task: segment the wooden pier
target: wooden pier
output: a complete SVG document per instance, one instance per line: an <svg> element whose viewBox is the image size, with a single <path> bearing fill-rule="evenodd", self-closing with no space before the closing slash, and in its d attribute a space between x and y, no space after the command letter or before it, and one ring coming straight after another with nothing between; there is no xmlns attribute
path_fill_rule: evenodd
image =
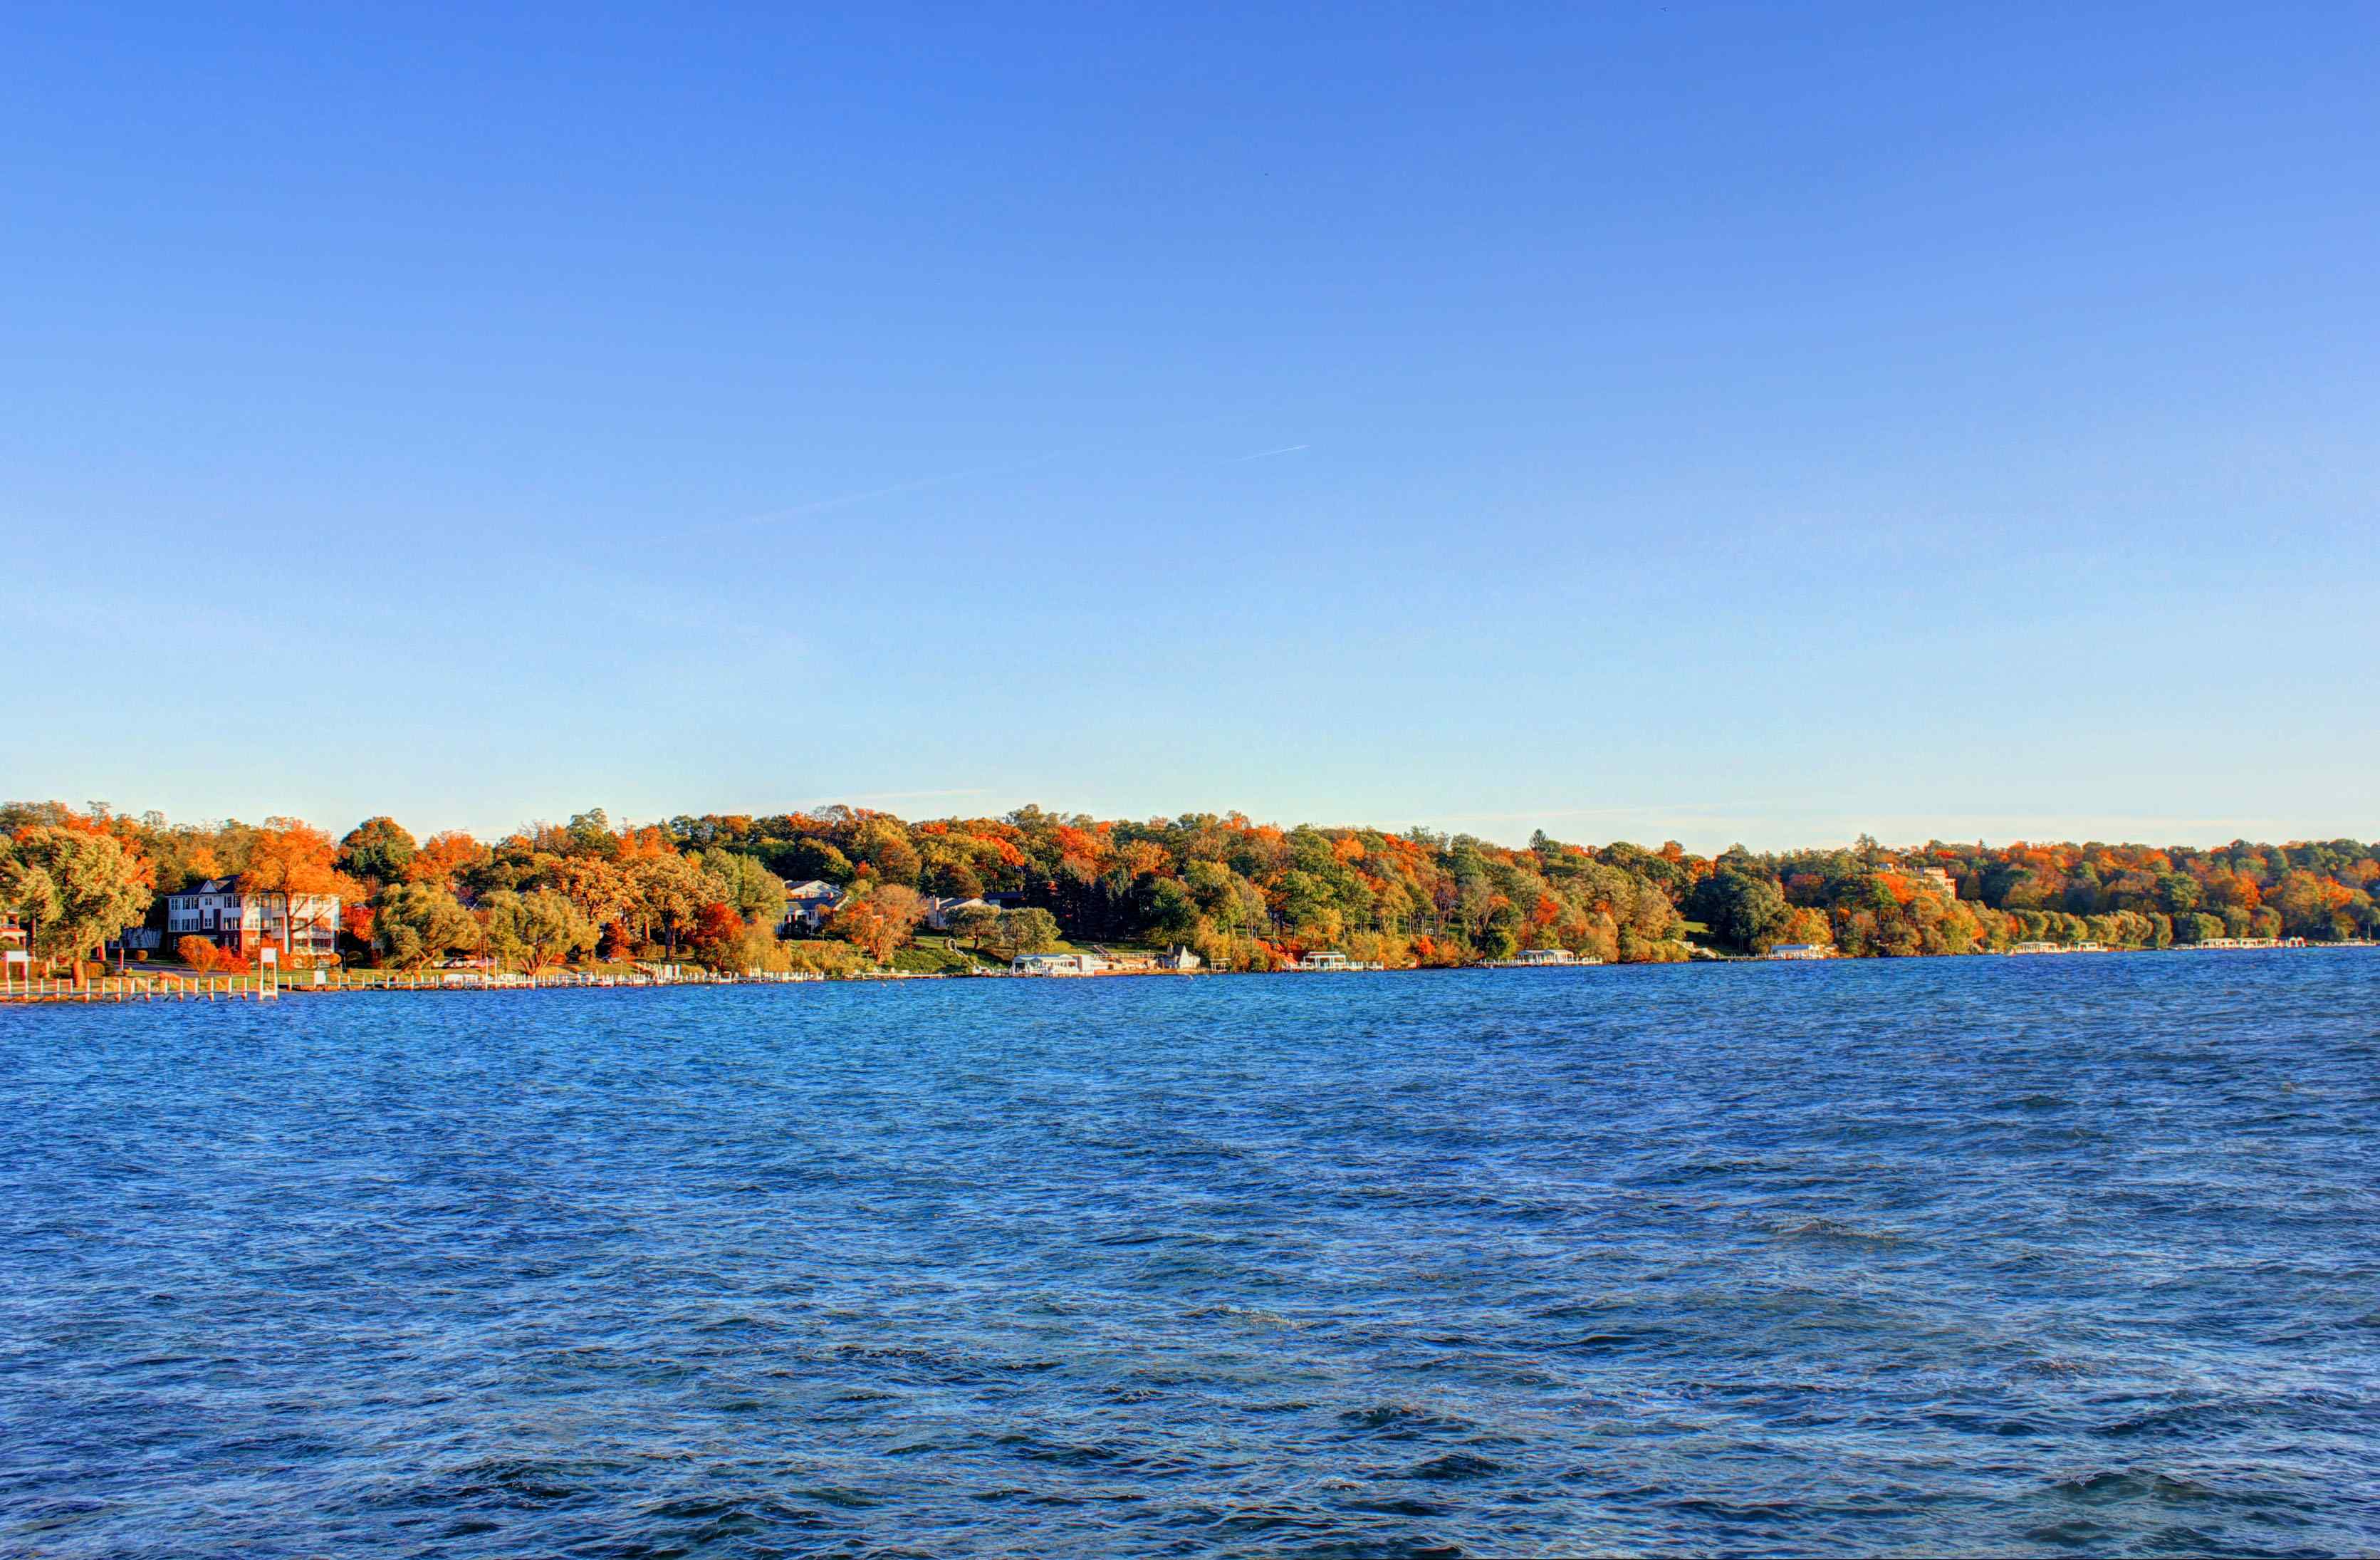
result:
<svg viewBox="0 0 2380 1560"><path fill-rule="evenodd" d="M146 974L94 975L79 981L68 977L17 978L0 982L0 1004L180 1001L273 1001L285 996L395 991L433 992L543 991L599 987L640 988L697 984L810 983L824 978L809 972L723 974L684 966L655 966L623 974L549 969L532 974L500 971L434 969L413 971L298 970L255 974Z"/></svg>
<svg viewBox="0 0 2380 1560"><path fill-rule="evenodd" d="M0 985L0 1003L166 1001L261 1001L277 999L283 989L272 981L244 976L99 976L79 981L64 978L18 979Z"/></svg>

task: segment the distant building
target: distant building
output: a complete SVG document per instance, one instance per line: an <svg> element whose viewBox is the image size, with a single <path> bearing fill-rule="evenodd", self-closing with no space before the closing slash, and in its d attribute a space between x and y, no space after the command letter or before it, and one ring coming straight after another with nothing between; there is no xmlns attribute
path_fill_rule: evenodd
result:
<svg viewBox="0 0 2380 1560"><path fill-rule="evenodd" d="M950 915L953 912L971 908L998 908L983 896L928 896L925 901L927 924L937 931L947 930Z"/></svg>
<svg viewBox="0 0 2380 1560"><path fill-rule="evenodd" d="M1939 866L1924 866L1888 861L1880 864L1877 870L1895 873L1910 879L1915 886L1937 893L1947 898L1955 899L1957 896L1957 880L1948 870Z"/></svg>
<svg viewBox="0 0 2380 1560"><path fill-rule="evenodd" d="M1350 968L1348 957L1341 952L1315 952L1305 955L1294 968L1309 971L1343 971Z"/></svg>
<svg viewBox="0 0 2380 1560"><path fill-rule="evenodd" d="M1523 966L1572 966L1580 962L1576 955L1567 949L1556 948L1533 948L1520 950L1511 962Z"/></svg>
<svg viewBox="0 0 2380 1560"><path fill-rule="evenodd" d="M801 929L816 932L846 898L845 890L821 880L809 880L786 885L787 903L785 916L779 928L780 935L785 935Z"/></svg>
<svg viewBox="0 0 2380 1560"><path fill-rule="evenodd" d="M1199 955L1184 947L1178 946L1170 953L1160 956L1155 961L1159 969L1175 971L1189 971L1198 969L1203 962Z"/></svg>
<svg viewBox="0 0 2380 1560"><path fill-rule="evenodd" d="M1020 975L1067 976L1087 976L1101 973L1108 968L1106 961L1095 955L1081 953L1043 953L1019 956L1012 961L1012 972Z"/></svg>
<svg viewBox="0 0 2380 1560"><path fill-rule="evenodd" d="M1823 959L1832 957L1834 950L1827 945L1799 943L1775 945L1767 957L1772 959Z"/></svg>
<svg viewBox="0 0 2380 1560"><path fill-rule="evenodd" d="M239 876L208 880L184 891L167 896L164 935L175 939L189 935L200 935L227 952L245 953L267 946L277 947L285 957L330 958L335 957L341 903L337 896L248 890Z"/></svg>

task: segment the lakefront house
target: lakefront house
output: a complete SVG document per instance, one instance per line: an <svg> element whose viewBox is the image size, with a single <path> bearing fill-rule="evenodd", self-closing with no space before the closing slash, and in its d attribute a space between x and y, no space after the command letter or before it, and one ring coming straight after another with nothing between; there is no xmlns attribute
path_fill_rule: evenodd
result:
<svg viewBox="0 0 2380 1560"><path fill-rule="evenodd" d="M210 879L166 897L165 939L198 934L227 952L243 953L268 946L279 949L285 957L330 958L335 956L341 902L338 896L249 890L238 876Z"/></svg>
<svg viewBox="0 0 2380 1560"><path fill-rule="evenodd" d="M816 932L846 898L844 890L821 879L786 884L786 912L779 929L780 935L790 935L799 930Z"/></svg>

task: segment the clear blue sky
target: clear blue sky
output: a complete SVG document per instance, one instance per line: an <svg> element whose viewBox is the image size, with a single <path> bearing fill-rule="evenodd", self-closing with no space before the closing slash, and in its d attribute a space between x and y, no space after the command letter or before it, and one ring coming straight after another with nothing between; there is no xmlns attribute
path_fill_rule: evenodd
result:
<svg viewBox="0 0 2380 1560"><path fill-rule="evenodd" d="M341 830L367 812L485 831L601 805L630 818L858 800L915 815L1041 804L1133 817L1235 806L1270 819L1766 846L1849 838L2380 836L2373 538L2380 467L2380 7L1601 6L1597 7L894 8L508 6L498 19L386 9L12 6L0 19L0 565L14 639L0 792L207 817L295 812Z"/></svg>

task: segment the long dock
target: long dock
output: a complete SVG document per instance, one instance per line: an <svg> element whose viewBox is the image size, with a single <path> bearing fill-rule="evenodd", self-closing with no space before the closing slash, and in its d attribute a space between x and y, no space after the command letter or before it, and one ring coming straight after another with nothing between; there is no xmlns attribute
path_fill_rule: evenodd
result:
<svg viewBox="0 0 2380 1560"><path fill-rule="evenodd" d="M275 1000L282 991L273 984L249 977L225 976L184 978L140 976L97 977L81 981L62 978L22 979L0 984L0 1003Z"/></svg>
<svg viewBox="0 0 2380 1560"><path fill-rule="evenodd" d="M615 987L636 988L690 984L808 983L824 977L806 972L725 975L686 967L662 967L632 974L603 974L583 971L544 971L534 974L450 970L398 971L291 970L275 976L136 974L95 976L80 981L62 977L0 981L0 1003L89 1003L170 1001L272 1001L285 996L389 991L448 992L521 991Z"/></svg>

